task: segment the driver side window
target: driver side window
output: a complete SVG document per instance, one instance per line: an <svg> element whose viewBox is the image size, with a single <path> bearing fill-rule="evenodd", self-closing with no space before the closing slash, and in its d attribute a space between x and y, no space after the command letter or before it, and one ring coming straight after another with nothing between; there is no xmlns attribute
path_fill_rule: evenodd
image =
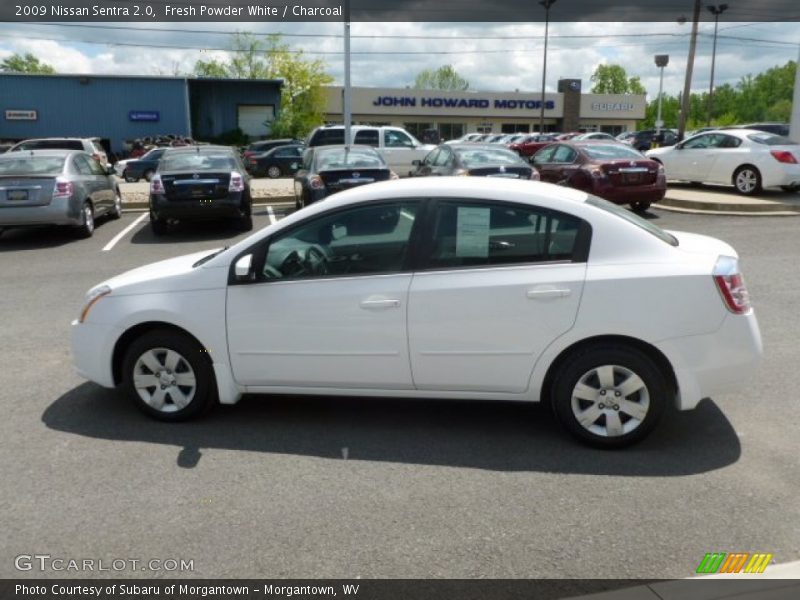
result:
<svg viewBox="0 0 800 600"><path fill-rule="evenodd" d="M417 211L417 201L400 201L391 203L354 207L317 217L275 237L269 244L262 272L262 280L304 279L322 277L393 273L403 271L410 238Z"/></svg>

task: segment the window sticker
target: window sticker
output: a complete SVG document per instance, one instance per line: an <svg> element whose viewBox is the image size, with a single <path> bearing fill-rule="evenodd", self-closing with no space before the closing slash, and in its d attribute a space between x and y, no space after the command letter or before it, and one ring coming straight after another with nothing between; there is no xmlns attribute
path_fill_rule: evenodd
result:
<svg viewBox="0 0 800 600"><path fill-rule="evenodd" d="M489 249L490 208L464 207L458 207L457 212L456 255L460 257L477 257L484 258L488 257Z"/></svg>

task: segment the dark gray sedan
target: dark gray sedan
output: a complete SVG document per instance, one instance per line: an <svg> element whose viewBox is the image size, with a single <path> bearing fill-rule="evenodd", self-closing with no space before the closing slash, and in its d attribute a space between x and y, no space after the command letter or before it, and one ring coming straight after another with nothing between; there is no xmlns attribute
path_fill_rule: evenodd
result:
<svg viewBox="0 0 800 600"><path fill-rule="evenodd" d="M89 153L67 150L34 150L6 153L0 156L0 228L21 227L44 225L66 225L74 227L80 237L89 237L93 234L96 216L105 215L115 218L121 217L121 199L118 187L108 168L101 166Z"/></svg>
<svg viewBox="0 0 800 600"><path fill-rule="evenodd" d="M411 174L416 177L437 176L478 176L520 179L539 180L539 175L536 169L522 159L514 152L503 147L486 144L473 144L442 144L433 150L421 161L413 161L417 169Z"/></svg>

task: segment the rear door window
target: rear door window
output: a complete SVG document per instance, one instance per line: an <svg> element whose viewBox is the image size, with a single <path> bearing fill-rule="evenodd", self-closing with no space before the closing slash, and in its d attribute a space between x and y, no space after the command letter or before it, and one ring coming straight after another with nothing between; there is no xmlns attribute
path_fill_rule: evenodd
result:
<svg viewBox="0 0 800 600"><path fill-rule="evenodd" d="M355 133L354 144L360 144L367 145L375 147L379 147L379 132L376 130L362 130Z"/></svg>

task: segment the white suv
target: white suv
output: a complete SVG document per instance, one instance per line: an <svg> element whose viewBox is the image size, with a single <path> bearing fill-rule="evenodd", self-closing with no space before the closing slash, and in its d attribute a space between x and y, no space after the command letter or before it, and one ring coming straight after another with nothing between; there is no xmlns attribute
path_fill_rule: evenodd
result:
<svg viewBox="0 0 800 600"><path fill-rule="evenodd" d="M371 126L355 125L351 127L352 137L351 144L369 145L376 148L393 171L402 177L408 176L415 168L412 161L423 160L436 146L422 143L403 128L390 126ZM307 142L307 147L344 144L344 125L330 125L316 128L309 136Z"/></svg>

